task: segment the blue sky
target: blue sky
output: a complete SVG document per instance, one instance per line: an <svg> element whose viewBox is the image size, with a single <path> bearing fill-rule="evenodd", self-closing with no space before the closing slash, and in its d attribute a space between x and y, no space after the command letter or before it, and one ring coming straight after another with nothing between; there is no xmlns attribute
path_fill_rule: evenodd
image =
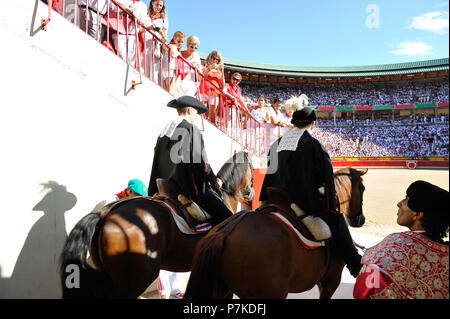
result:
<svg viewBox="0 0 450 319"><path fill-rule="evenodd" d="M174 1L166 0L169 20L169 38L179 29L188 35L197 35L201 42L198 52L206 54L217 48L225 58L236 60L270 64L308 66L339 66L384 64L417 61L449 57L449 4L448 0L298 0L281 1L253 0L230 1L180 0Z"/></svg>

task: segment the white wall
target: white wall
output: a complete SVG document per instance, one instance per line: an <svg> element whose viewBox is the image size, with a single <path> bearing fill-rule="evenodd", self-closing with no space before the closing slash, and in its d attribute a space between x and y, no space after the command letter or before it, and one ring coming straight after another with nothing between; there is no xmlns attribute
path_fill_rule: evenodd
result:
<svg viewBox="0 0 450 319"><path fill-rule="evenodd" d="M148 184L153 156L153 149L157 136L167 122L176 115L176 111L165 106L172 97L147 79L135 91L130 91L131 80L138 80L138 74L106 49L54 12L47 31L39 30L40 21L47 16L47 7L38 0L0 0L0 37L2 44L0 56L0 137L1 141L0 174L1 221L0 226L0 298L60 298L60 292L57 274L57 263L65 238L77 221L92 210L98 203L125 188L129 179L138 178ZM216 128L205 122L205 145L212 167L217 172L221 165L240 147Z"/></svg>

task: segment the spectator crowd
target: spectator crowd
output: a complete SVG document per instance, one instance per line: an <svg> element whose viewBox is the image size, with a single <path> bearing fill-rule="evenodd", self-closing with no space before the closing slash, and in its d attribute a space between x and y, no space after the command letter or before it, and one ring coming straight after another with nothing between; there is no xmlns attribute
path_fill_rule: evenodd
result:
<svg viewBox="0 0 450 319"><path fill-rule="evenodd" d="M176 96L197 94L204 104L209 107L208 117L214 123L228 132L230 128L234 137L242 138L242 132L258 128L258 139L264 140L264 148L291 127L290 120L291 115L285 112L281 104L293 96L308 95L309 105L322 106L346 105L350 106L407 104L420 103L440 103L449 101L448 78L443 78L412 81L349 83L307 84L286 85L269 83L237 85L243 80L239 73L233 73L229 84L225 82L223 60L219 51L213 50L203 65L197 52L201 40L195 35L187 36L181 31L174 32L169 42L169 22L165 0L151 0L148 7L140 0L53 0L53 9L61 13L87 33L148 77ZM350 119L318 119L313 135L323 143L332 157L416 157L449 155L448 114L440 117L405 117L393 119L356 118ZM224 100L225 109L220 107L219 98ZM185 41L187 49L182 50Z"/></svg>
<svg viewBox="0 0 450 319"><path fill-rule="evenodd" d="M256 104L257 99L260 95L270 98L285 101L292 96L299 96L304 92L309 98L309 104L317 106L336 106L340 105L357 106L372 105L370 106L421 103L437 103L448 102L449 96L448 79L444 78L423 81L400 81L394 84L391 82L375 84L371 83L313 84L279 85L271 83L269 84L246 84L242 86L243 95L246 97L246 102L252 105Z"/></svg>
<svg viewBox="0 0 450 319"><path fill-rule="evenodd" d="M448 120L446 124L422 125L376 126L370 127L364 126L342 127L322 128L319 126L312 131L312 135L318 139L325 147L328 151L331 157L414 157L449 156L449 139Z"/></svg>
<svg viewBox="0 0 450 319"><path fill-rule="evenodd" d="M373 122L369 119L354 121L346 119L336 119L336 126L334 120L326 120L318 119L317 124L311 134L321 142L332 157L409 157L413 158L422 157L449 156L449 114L437 117L417 116L415 120L411 117L405 117L394 120L380 120ZM265 121L260 132L265 133L262 154L266 152L272 143L289 129L290 118L286 114L281 124L274 125ZM273 114L273 106L265 106L269 114ZM261 113L261 105L258 109Z"/></svg>

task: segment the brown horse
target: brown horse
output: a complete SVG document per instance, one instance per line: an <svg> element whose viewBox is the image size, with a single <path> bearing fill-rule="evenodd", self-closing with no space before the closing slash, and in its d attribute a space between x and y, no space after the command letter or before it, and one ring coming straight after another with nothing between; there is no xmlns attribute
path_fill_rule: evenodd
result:
<svg viewBox="0 0 450 319"><path fill-rule="evenodd" d="M330 298L338 287L345 262L329 250L329 246L312 249L308 249L301 245L293 232L271 214L240 212L212 229L198 245L193 263L192 270L185 295L185 299L231 298L233 293L242 298L285 298L290 293L298 293L312 289L317 284L319 288L321 299ZM349 168L339 170L335 174L335 183L342 211L349 221L351 225L360 227L365 222L362 213L362 194L364 190L361 176L365 174L368 169L361 171Z"/></svg>
<svg viewBox="0 0 450 319"><path fill-rule="evenodd" d="M194 234L188 235L180 231L167 207L159 201L151 198L138 196L114 206L108 214L102 218L99 212L90 213L77 223L67 238L61 257L61 265L60 272L63 298L138 298L157 277L161 269L177 272L189 272L196 245L205 234ZM223 180L225 203L232 203L235 197L246 196L251 200L253 180L253 171L251 163L246 152L239 152L224 164L218 175ZM88 250L94 266L88 265Z"/></svg>

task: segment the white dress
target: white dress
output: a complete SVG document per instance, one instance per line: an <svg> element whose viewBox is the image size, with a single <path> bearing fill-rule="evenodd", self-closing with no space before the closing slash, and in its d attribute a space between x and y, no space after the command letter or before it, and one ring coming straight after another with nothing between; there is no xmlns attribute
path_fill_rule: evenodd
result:
<svg viewBox="0 0 450 319"><path fill-rule="evenodd" d="M143 58L143 65L145 65L145 75L151 79L157 82L161 81L161 60L163 56L161 49L162 44L158 39L154 38L151 32L145 31L145 55ZM167 17L163 18L156 19L152 19L149 17L150 21L150 25L155 25L156 28L168 30L169 22ZM162 33L154 31L155 34L162 40Z"/></svg>
<svg viewBox="0 0 450 319"><path fill-rule="evenodd" d="M253 109L251 114L254 118L260 125L258 125L252 119L248 120L247 126L248 130L247 135L250 141L251 148L255 149L259 156L265 155L268 150L266 143L268 132L271 126L267 123L264 122L268 120L266 117L267 113L262 111L258 111L258 109Z"/></svg>

